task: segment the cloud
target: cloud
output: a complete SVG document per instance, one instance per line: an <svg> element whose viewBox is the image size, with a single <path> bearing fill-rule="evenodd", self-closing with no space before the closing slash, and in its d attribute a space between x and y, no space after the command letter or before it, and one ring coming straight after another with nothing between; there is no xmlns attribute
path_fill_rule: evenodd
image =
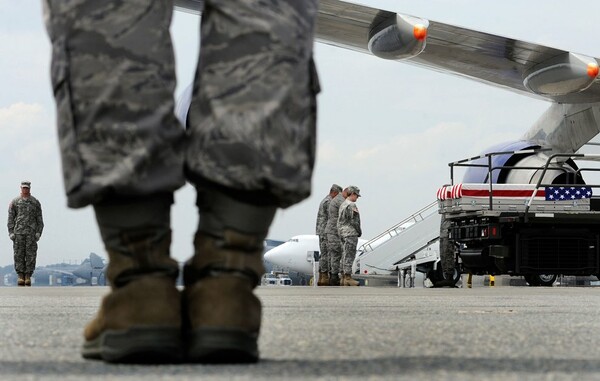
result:
<svg viewBox="0 0 600 381"><path fill-rule="evenodd" d="M43 106L39 104L30 104L19 102L10 105L4 108L0 108L0 137L17 136L29 133L38 125L42 124L45 115Z"/></svg>
<svg viewBox="0 0 600 381"><path fill-rule="evenodd" d="M14 167L25 166L30 166L35 163L56 161L57 146L53 115L40 104L19 102L0 109L0 160Z"/></svg>

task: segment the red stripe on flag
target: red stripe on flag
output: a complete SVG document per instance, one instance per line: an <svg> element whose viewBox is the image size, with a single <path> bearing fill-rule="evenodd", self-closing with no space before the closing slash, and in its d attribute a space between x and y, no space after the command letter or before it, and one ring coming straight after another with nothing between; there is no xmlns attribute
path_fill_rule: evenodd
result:
<svg viewBox="0 0 600 381"><path fill-rule="evenodd" d="M531 197L533 190L493 190L493 197ZM480 190L468 189L462 189L462 197L489 197L489 190L485 190L481 189ZM538 189L535 197L545 197L545 191L542 189Z"/></svg>

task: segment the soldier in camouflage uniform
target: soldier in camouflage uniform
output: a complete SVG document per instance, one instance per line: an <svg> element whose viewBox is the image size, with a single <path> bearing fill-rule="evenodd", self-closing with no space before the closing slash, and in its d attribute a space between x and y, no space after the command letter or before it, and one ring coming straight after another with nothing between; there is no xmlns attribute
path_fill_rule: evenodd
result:
<svg viewBox="0 0 600 381"><path fill-rule="evenodd" d="M341 238L340 238L337 224L340 206L343 203L347 196L347 189L345 189L329 202L328 218L327 223L325 228L325 232L327 236L327 246L329 258L329 284L332 286L336 286L340 285L340 279L339 275L340 271L340 264L342 253Z"/></svg>
<svg viewBox="0 0 600 381"><path fill-rule="evenodd" d="M329 207L330 201L338 195L343 190L338 184L333 184L330 189L329 194L321 201L318 210L316 225L316 233L319 238L320 255L319 266L319 272L318 286L329 286L329 270L330 266L329 261L329 256L327 246L327 237L325 230L329 215Z"/></svg>
<svg viewBox="0 0 600 381"><path fill-rule="evenodd" d="M358 239L362 234L360 218L360 214L356 205L356 201L360 195L360 189L355 186L349 186L347 189L348 196L339 208L338 224L338 228L342 243L342 248L343 252L341 261L342 275L340 283L341 286L357 286L360 284L351 277L352 273L352 267L356 254Z"/></svg>
<svg viewBox="0 0 600 381"><path fill-rule="evenodd" d="M28 180L21 182L21 194L10 202L8 210L8 228L9 238L13 241L14 257L14 264L15 270L18 276L18 286L31 286L31 277L35 269L37 254L37 243L41 236L44 227L42 213L41 204L30 192L31 183Z"/></svg>
<svg viewBox="0 0 600 381"><path fill-rule="evenodd" d="M316 98L319 88L312 57L314 24L318 0L242 0L205 0L202 14L201 53L185 132L173 116L175 79L174 58L169 29L173 8L173 0L44 0L45 21L52 43L52 83L58 111L58 127L68 205L77 208L92 204L109 259L107 278L112 286L95 318L84 330L83 357L114 362L221 362L253 362L258 360L257 340L261 322L261 304L253 291L264 271L262 263L263 241L278 207L285 208L309 197L315 152ZM185 289L181 298L175 284L179 266L170 256L170 212L174 192L188 179L198 190L199 225L194 240L195 253L183 268Z"/></svg>

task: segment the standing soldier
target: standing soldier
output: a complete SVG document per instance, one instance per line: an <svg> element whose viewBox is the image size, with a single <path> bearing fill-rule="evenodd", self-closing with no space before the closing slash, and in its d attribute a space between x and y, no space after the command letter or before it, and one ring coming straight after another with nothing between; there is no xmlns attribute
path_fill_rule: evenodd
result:
<svg viewBox="0 0 600 381"><path fill-rule="evenodd" d="M360 191L358 187L350 185L347 189L348 196L339 208L338 225L339 232L342 242L342 246L343 252L341 261L342 275L340 286L357 286L360 284L351 277L352 271L352 267L356 254L358 239L362 234L360 216L356 203L357 200L360 195Z"/></svg>
<svg viewBox="0 0 600 381"><path fill-rule="evenodd" d="M40 202L30 194L30 188L31 185L29 181L21 181L21 194L10 202L8 213L8 228L9 238L13 241L14 255L14 264L15 270L18 276L18 286L31 286L31 277L35 269L37 253L37 242L40 238L44 227Z"/></svg>
<svg viewBox="0 0 600 381"><path fill-rule="evenodd" d="M318 286L329 286L329 257L327 245L327 236L325 230L328 221L329 213L329 207L330 201L338 195L343 190L338 184L333 184L328 195L320 203L317 216L316 227L316 233L319 238L320 255L319 266L319 275Z"/></svg>
<svg viewBox="0 0 600 381"><path fill-rule="evenodd" d="M329 260L329 285L334 286L340 285L340 280L339 276L340 268L340 264L342 253L341 241L338 230L338 225L337 225L340 206L343 203L347 196L347 189L345 189L329 202L328 218L325 230L327 237L327 245Z"/></svg>

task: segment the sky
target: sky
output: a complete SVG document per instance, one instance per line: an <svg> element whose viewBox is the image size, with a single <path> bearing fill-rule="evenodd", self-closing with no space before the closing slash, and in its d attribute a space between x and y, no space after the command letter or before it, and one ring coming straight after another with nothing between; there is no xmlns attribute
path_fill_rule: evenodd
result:
<svg viewBox="0 0 600 381"><path fill-rule="evenodd" d="M317 156L311 197L292 207L278 211L268 238L286 240L297 234L313 234L318 205L333 183L359 186L362 196L358 201L364 239L372 238L435 200L435 191L449 180L448 162L476 155L487 147L503 141L518 139L551 104L454 76L317 43L315 54L322 90L318 98ZM43 23L40 0L0 0L0 202L7 204L18 195L20 180L32 181L32 194L42 202L45 227L38 251L38 265L62 262L79 263L92 252L106 256L91 208L67 209L63 187L56 133L56 113L49 80L50 46ZM354 0L366 5L593 56L600 57L600 2L551 0L505 1L457 0ZM175 11L171 29L176 53L178 82L177 97L192 80L198 53L198 16ZM192 240L198 220L193 187L187 185L178 191L172 213L173 236L172 257L184 262L193 253ZM5 229L0 236L0 266L12 264L12 244Z"/></svg>

